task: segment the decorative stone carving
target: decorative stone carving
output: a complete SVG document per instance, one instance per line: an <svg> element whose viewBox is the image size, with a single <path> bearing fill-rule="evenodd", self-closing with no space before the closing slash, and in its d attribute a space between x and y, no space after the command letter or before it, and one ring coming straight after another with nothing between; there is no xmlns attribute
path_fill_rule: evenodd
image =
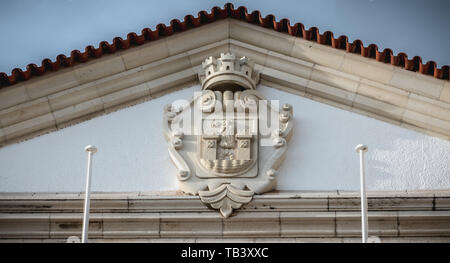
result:
<svg viewBox="0 0 450 263"><path fill-rule="evenodd" d="M279 108L278 101L269 101L257 91L258 73L253 70L253 64L247 57L237 58L232 54L226 53L217 58L209 57L202 64L204 71L199 75L202 85L202 92L195 94L193 99L180 104L167 105L164 110L164 133L169 145L169 154L178 171L177 176L181 190L194 195L198 194L203 202L220 211L224 217L229 217L233 211L250 202L254 194L261 194L276 188L276 174L286 152L287 142L292 135L293 123L292 119L293 113L292 107L286 104Z"/></svg>

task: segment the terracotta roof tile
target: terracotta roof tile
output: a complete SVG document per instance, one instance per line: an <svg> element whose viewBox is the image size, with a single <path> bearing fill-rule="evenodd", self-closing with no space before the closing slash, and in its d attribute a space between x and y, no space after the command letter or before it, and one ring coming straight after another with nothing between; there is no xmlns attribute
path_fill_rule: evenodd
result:
<svg viewBox="0 0 450 263"><path fill-rule="evenodd" d="M379 51L377 45L371 44L365 48L361 40L356 40L350 43L347 36L340 36L336 39L331 31L327 31L321 34L316 26L306 29L302 23L295 23L293 26L288 19L282 19L278 22L273 15L268 15L264 18L258 10L248 14L246 7L241 6L236 9L231 3L227 3L223 8L213 7L210 13L204 11L200 11L197 17L190 15L185 16L182 22L176 19L170 21L170 25L158 24L154 31L148 28L144 28L139 35L133 32L128 34L126 40L119 37L114 38L111 44L106 41L100 42L98 48L91 45L86 47L84 52L77 50L73 50L68 58L62 54L57 56L56 61L52 61L49 59L44 59L39 67L35 64L27 64L26 71L16 68L12 70L11 75L4 73L0 73L0 88L13 85L19 82L28 80L33 77L42 75L48 72L57 71L62 68L69 67L100 57L104 54L114 53L118 50L124 50L151 41L206 24L226 18L231 18L240 20L294 36L353 53L379 61L401 67L407 70L414 71L433 76L439 79L449 80L449 66L447 65L437 68L435 61L429 61L424 64L418 55L408 60L408 55L404 53L400 53L395 56L390 48Z"/></svg>

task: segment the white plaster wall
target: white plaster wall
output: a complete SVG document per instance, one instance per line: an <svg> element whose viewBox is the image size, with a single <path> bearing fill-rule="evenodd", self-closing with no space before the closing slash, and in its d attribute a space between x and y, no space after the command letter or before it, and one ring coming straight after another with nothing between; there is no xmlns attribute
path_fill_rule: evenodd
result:
<svg viewBox="0 0 450 263"><path fill-rule="evenodd" d="M450 142L419 133L274 89L260 86L259 90L270 99L279 99L281 103L290 103L294 106L295 122L294 135L289 145L287 157L279 172L278 190L355 190L359 188L359 170L358 156L353 149L358 143L368 144L367 163L368 189L373 190L438 189L450 188ZM88 144L94 144L100 149L94 157L92 187L92 191L156 191L177 189L175 170L168 156L166 144L162 134L162 110L164 105L177 99L190 98L195 90L200 90L198 86L186 89L70 127L17 144L8 146L0 149L0 192L80 192L84 190L86 162L86 154L83 149Z"/></svg>

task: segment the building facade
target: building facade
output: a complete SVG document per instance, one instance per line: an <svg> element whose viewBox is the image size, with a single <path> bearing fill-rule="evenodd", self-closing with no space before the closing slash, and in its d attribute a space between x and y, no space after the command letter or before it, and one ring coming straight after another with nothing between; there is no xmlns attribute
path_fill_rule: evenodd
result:
<svg viewBox="0 0 450 263"><path fill-rule="evenodd" d="M190 242L222 241L327 242L360 242L359 159L353 148L361 142L369 146L366 159L369 212L369 235L379 237L382 242L450 242L450 87L448 65L439 69L431 63L422 64L358 42L350 43L343 37L338 38L282 20L250 14L244 9L227 5L222 9L216 8L195 18L188 15L182 23L174 19L170 26L143 31L141 35L129 34L126 40L116 39L111 43L101 42L98 48L88 47L84 53L73 51L70 58L60 57L54 62L47 61L24 72L13 71L13 75L1 78L0 105L0 241L5 242L66 242L68 237L81 235L86 165L85 145L92 144L99 149L93 158L92 193L89 233L90 242L140 241L145 242L185 241ZM263 112L275 118L265 123L263 115L251 116L253 104L257 113ZM186 131L187 120L192 121L192 127ZM231 112L231 120L224 117Z"/></svg>

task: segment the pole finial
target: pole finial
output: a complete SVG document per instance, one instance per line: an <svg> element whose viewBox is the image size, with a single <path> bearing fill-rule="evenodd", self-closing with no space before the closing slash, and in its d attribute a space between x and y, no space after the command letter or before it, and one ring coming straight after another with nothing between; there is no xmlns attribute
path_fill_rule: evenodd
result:
<svg viewBox="0 0 450 263"><path fill-rule="evenodd" d="M85 150L86 152L95 153L97 152L97 148L95 146L91 145L87 145L85 148Z"/></svg>
<svg viewBox="0 0 450 263"><path fill-rule="evenodd" d="M368 151L368 146L367 146L363 144L360 144L355 147L355 151L358 152L362 151L364 152Z"/></svg>

